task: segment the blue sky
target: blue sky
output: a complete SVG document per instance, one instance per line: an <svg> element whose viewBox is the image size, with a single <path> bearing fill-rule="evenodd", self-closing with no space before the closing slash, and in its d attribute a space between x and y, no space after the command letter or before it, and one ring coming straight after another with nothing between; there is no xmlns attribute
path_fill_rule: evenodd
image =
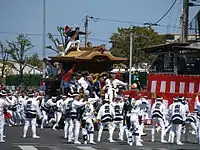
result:
<svg viewBox="0 0 200 150"><path fill-rule="evenodd" d="M150 22L154 22L158 20L168 9L170 7L174 0L46 0L46 31L57 35L56 28L58 26L63 26L67 25L75 27L79 25L82 30L84 29L83 18L87 15L96 17L103 18L118 20L129 20L136 23L132 25L139 25L138 23ZM42 57L42 22L43 24L42 8L43 0L0 0L0 41L10 40L14 40L18 33L23 33L38 34L36 35L29 35L32 41L35 46L29 53L30 54L37 52ZM97 22L90 20L89 25L89 30L91 33L89 36L89 40L94 44L92 45L106 44L112 34L117 31L117 27L129 27L131 24L118 23L114 22L102 21L97 21ZM180 29L171 27L167 28L167 25L176 26L180 26L179 21L179 17L181 12L182 2L184 0L178 0L176 4L170 13L159 23L166 26L164 27L155 27L156 31L163 34L168 33L179 33ZM200 7L190 8L190 19L192 19ZM54 54L51 50L46 50L46 55L52 55ZM52 44L46 37L47 45ZM82 41L84 44L84 37Z"/></svg>

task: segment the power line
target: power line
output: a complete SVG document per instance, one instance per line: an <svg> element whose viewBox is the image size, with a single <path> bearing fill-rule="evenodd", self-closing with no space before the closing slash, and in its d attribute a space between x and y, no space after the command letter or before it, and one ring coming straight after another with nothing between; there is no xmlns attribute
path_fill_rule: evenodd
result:
<svg viewBox="0 0 200 150"><path fill-rule="evenodd" d="M174 0L174 1L171 6L168 10L159 20L154 23L157 24L169 13L176 3L177 1L178 0Z"/></svg>
<svg viewBox="0 0 200 150"><path fill-rule="evenodd" d="M42 36L43 34L34 33L30 33L18 32L14 32L4 31L0 31L0 34L14 34L19 35L20 34L29 35L33 36L31 35L36 36Z"/></svg>
<svg viewBox="0 0 200 150"><path fill-rule="evenodd" d="M22 34L32 36L43 36L43 34L36 33L32 33L20 32L12 32L4 31L0 31L0 34L16 34L17 35ZM107 40L101 39L93 37L87 39L93 40L105 42L110 42ZM52 36L61 36L58 34L52 34ZM45 35L48 36L48 34ZM83 38L81 37L80 37L81 39Z"/></svg>
<svg viewBox="0 0 200 150"><path fill-rule="evenodd" d="M183 1L181 0L179 4L178 14L176 18L175 16L176 19L174 25L175 23L175 27L177 25L181 15L182 15L182 5ZM173 33L172 31L173 35L175 33L175 29L177 28L173 28ZM180 22L179 23L180 25Z"/></svg>
<svg viewBox="0 0 200 150"><path fill-rule="evenodd" d="M178 26L172 25L167 25L155 23L151 23L147 22L145 23L141 23L137 22L139 23L131 21L119 20L110 19L97 17L91 16L90 15L90 19L94 20L92 21L98 22L99 20L104 21L112 22L123 23L131 25L134 24L142 25L147 26L161 27L176 28L180 29L182 27ZM188 29L195 30L194 28L190 28Z"/></svg>
<svg viewBox="0 0 200 150"><path fill-rule="evenodd" d="M99 20L112 22L121 23L130 24L130 25L134 24L138 24L142 25L145 23L137 23L132 21L120 20L110 19L106 18L102 18L91 16L90 15L90 19L91 19L95 22L97 22Z"/></svg>
<svg viewBox="0 0 200 150"><path fill-rule="evenodd" d="M172 12L173 11L170 11L168 19L169 19L168 22L166 30L166 34L170 32L169 25L171 24L172 18L171 20ZM173 0L172 1L173 3Z"/></svg>
<svg viewBox="0 0 200 150"><path fill-rule="evenodd" d="M200 0L191 0L191 1L200 3Z"/></svg>

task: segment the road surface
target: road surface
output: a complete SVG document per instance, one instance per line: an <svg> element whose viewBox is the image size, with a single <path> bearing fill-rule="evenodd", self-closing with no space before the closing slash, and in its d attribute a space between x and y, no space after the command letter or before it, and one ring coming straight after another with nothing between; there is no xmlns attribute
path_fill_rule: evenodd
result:
<svg viewBox="0 0 200 150"><path fill-rule="evenodd" d="M190 135L189 139L190 139L191 143L187 143L182 146L178 146L175 144L162 144L158 141L160 136L160 134L155 138L156 142L153 143L149 141L151 140L150 129L146 130L147 136L143 137L144 142L144 146L142 147L129 146L126 142L121 142L116 140L116 142L114 143L110 143L107 141L108 137L108 131L104 131L102 137L102 142L95 145L76 145L68 143L67 142L63 137L64 133L63 134L63 130L56 130L56 131L49 128L41 129L38 128L37 131L38 135L42 138L38 139L33 139L28 137L31 137L30 128L28 132L27 138L22 138L23 131L23 127L6 127L5 129L6 139L5 137L6 143L0 143L0 150L134 150L132 149L139 150L182 150L187 149L192 150L196 150L200 149L199 145L195 144L196 140L194 135ZM114 139L117 139L117 132L115 132L114 137ZM97 132L95 132L95 140L97 137Z"/></svg>

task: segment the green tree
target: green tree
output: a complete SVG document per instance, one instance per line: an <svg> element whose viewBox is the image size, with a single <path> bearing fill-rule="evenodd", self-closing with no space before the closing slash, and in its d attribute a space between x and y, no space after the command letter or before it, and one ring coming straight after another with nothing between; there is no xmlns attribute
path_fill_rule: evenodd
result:
<svg viewBox="0 0 200 150"><path fill-rule="evenodd" d="M38 54L34 54L29 57L28 58L28 64L32 65L33 66L37 66L35 67L41 68L42 66L42 61L40 59Z"/></svg>
<svg viewBox="0 0 200 150"><path fill-rule="evenodd" d="M26 67L28 63L28 59L27 52L34 47L31 42L29 38L25 35L21 34L16 38L16 41L10 41L12 42L6 41L8 45L8 52L13 60L15 60L18 64L19 62L19 69L15 68L15 69L19 71L20 83L21 85L23 82L24 68Z"/></svg>
<svg viewBox="0 0 200 150"><path fill-rule="evenodd" d="M2 42L0 40L0 48L1 60L2 64L1 69L1 78L0 83L1 83L3 78L6 74L6 66L9 54L8 55L8 50Z"/></svg>
<svg viewBox="0 0 200 150"><path fill-rule="evenodd" d="M142 50L139 49L154 45L159 44L165 43L165 41L164 37L155 32L152 28L148 27L134 27L133 29L132 27L133 39L133 62L134 64L138 64L142 62L148 62L148 63L152 61L153 57L150 55L145 54ZM110 48L111 53L112 53L116 56L129 58L130 44L130 38L131 28L118 28L117 32L113 34L110 38L112 45L111 50Z"/></svg>

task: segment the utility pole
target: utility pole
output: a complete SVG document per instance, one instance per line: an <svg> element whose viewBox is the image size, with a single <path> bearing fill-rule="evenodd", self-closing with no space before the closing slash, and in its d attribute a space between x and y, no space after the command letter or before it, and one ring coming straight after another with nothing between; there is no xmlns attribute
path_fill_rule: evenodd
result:
<svg viewBox="0 0 200 150"><path fill-rule="evenodd" d="M181 42L186 43L187 43L188 39L188 24L189 18L188 20L189 16L189 0L183 0L183 12L182 25L181 40Z"/></svg>
<svg viewBox="0 0 200 150"><path fill-rule="evenodd" d="M46 56L46 0L43 0L43 52L42 55L44 59ZM45 78L45 69L46 67L44 61L43 63L43 78Z"/></svg>
<svg viewBox="0 0 200 150"><path fill-rule="evenodd" d="M133 43L133 35L132 31L133 27L131 25L130 39L130 55L129 68L129 85L133 84L132 83L131 81L132 75L132 71L131 73L132 69L132 54L133 48L132 43L133 45L132 41Z"/></svg>
<svg viewBox="0 0 200 150"><path fill-rule="evenodd" d="M85 47L87 47L88 33L88 27L89 17L88 14L85 18Z"/></svg>

